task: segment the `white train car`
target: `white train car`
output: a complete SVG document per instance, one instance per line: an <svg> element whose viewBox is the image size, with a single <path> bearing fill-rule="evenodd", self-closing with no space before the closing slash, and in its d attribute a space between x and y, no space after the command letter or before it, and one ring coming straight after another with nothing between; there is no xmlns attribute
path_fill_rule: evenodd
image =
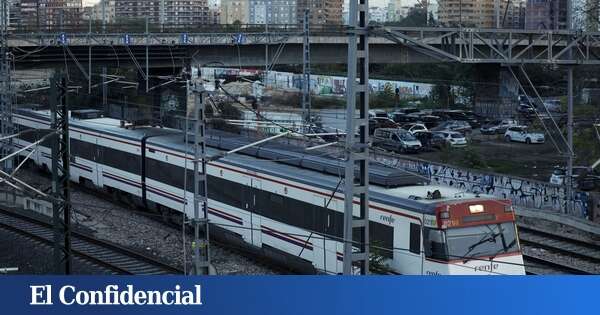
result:
<svg viewBox="0 0 600 315"><path fill-rule="evenodd" d="M307 160L304 165L292 165L259 158L252 155L234 154L208 164L208 211L213 233L227 241L284 263L288 266L310 272L337 274L342 271L343 247L342 243L344 195L342 191L335 192L340 177L324 169L338 167L332 159L318 167L307 167L319 164L319 160ZM509 200L503 200L490 196L468 194L449 187L421 185L398 186L370 184L370 228L372 251L391 272L401 274L445 275L464 274L525 274L523 260L518 240L513 209ZM186 145L181 131L145 127L132 130L121 128L118 120L100 118L84 120L70 119L71 180L108 192L123 201L161 213L166 217L184 214L190 218L193 212L193 204L185 202L193 199L193 168L191 147ZM21 109L14 116L14 122L21 130L49 128L49 112ZM32 156L35 165L50 168L49 150L43 143L38 154ZM20 148L42 137L44 132L28 132L15 141ZM209 156L221 152L215 148L208 148ZM261 157L272 156L270 150Z"/></svg>

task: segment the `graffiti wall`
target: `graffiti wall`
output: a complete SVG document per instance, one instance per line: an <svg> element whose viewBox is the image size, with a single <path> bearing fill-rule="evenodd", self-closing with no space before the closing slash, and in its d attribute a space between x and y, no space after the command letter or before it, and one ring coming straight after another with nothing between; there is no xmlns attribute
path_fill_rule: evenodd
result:
<svg viewBox="0 0 600 315"><path fill-rule="evenodd" d="M402 159L386 153L372 152L371 159L392 167L418 173L429 178L432 184L437 184L454 187L468 192L490 194L502 198L512 199L513 205L534 209L549 210L563 213L566 208L566 188L549 183L497 174L484 173L426 161L407 159ZM589 194L584 192L576 192L574 199L574 211L573 215L584 218L589 217Z"/></svg>
<svg viewBox="0 0 600 315"><path fill-rule="evenodd" d="M398 90L400 97L406 98L411 97L427 97L431 92L434 85L425 83L401 81L397 81L369 79L370 92L379 92L386 91L393 93ZM341 95L345 94L346 88L346 78L341 76L311 75L310 86L311 92L317 95ZM289 72L285 72L269 71L267 85L270 87L281 89L295 89L300 90L302 87L302 74L297 74ZM262 76L262 70L205 67L200 69L202 75L205 79L212 80L215 76L219 77L234 76Z"/></svg>

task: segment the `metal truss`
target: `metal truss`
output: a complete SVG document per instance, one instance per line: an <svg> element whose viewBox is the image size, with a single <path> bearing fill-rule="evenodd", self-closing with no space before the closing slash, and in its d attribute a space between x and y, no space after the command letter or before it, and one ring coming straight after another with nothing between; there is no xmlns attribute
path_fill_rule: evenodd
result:
<svg viewBox="0 0 600 315"><path fill-rule="evenodd" d="M413 49L426 55L433 56L443 62L523 64L529 63L546 64L600 64L600 32L528 30L462 28L428 28L372 26L368 31L370 38L381 40L377 44L399 44ZM296 42L301 44L304 32L300 31L260 32L243 33L231 32L205 33L156 33L148 32L108 34L84 33L69 33L9 34L8 41L10 47L27 46L131 46L187 46L226 45L272 45ZM348 29L332 26L331 30L321 29L311 32L311 37L331 38L320 42L345 43ZM572 57L567 53L573 51Z"/></svg>
<svg viewBox="0 0 600 315"><path fill-rule="evenodd" d="M53 204L54 248L55 270L56 274L70 274L72 270L71 235L71 219L70 186L69 180L70 174L69 143L69 119L67 101L66 97L68 90L64 76L55 75L50 81L51 129L56 130L56 135L52 136L51 152L52 154L52 191L51 200Z"/></svg>
<svg viewBox="0 0 600 315"><path fill-rule="evenodd" d="M310 84L310 74L311 70L310 63L310 9L306 8L304 11L303 24L304 31L303 44L303 70L302 93L302 110L303 118L305 122L311 122L311 107Z"/></svg>
<svg viewBox="0 0 600 315"><path fill-rule="evenodd" d="M208 203L206 142L205 137L205 104L206 92L200 78L187 82L188 102L192 104L193 111L194 171L194 189L193 210L194 212L192 222L194 229L193 260L193 269L195 275L207 275L211 273L210 259L208 207ZM186 130L186 136L190 131Z"/></svg>
<svg viewBox="0 0 600 315"><path fill-rule="evenodd" d="M15 133L12 117L12 106L11 69L8 52L7 33L6 25L8 20L6 12L7 12L5 0L2 4L3 5L0 27L1 27L0 42L0 138L4 138L0 143L0 158L7 156L12 153L12 138L6 138L7 137ZM0 168L6 172L10 172L13 167L13 159L9 159L1 163Z"/></svg>
<svg viewBox="0 0 600 315"><path fill-rule="evenodd" d="M369 274L369 159L369 148L368 117L369 103L368 99L369 89L369 61L368 0L351 0L349 8L348 53L346 121L346 154L345 177L344 230L343 272L347 275L355 273L355 267L362 275ZM358 198L358 212L354 208L354 197ZM358 138L353 136L358 128ZM355 175L355 170L358 165L358 176Z"/></svg>
<svg viewBox="0 0 600 315"><path fill-rule="evenodd" d="M385 27L372 30L378 36L382 36L396 43L411 47L428 55L433 56L443 61L466 63L538 64L600 64L600 32L556 31L464 28L424 28ZM569 49L573 51L572 58L568 55Z"/></svg>

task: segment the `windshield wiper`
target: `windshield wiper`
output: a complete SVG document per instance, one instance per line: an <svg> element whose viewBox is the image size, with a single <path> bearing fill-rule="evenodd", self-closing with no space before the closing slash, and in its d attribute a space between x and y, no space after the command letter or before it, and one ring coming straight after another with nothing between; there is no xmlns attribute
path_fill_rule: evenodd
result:
<svg viewBox="0 0 600 315"><path fill-rule="evenodd" d="M496 252L492 255L491 255L489 259L492 260L499 254L503 252L507 253L509 249L513 247L516 243L517 241L515 237L510 243Z"/></svg>
<svg viewBox="0 0 600 315"><path fill-rule="evenodd" d="M503 233L496 233L491 229L490 228L490 233L485 234L483 238L479 241L474 244L471 245L466 253L461 256L466 259L462 263L466 263L471 260L475 256L467 257L468 253L469 254L478 246L487 242L496 242L496 238L502 234Z"/></svg>

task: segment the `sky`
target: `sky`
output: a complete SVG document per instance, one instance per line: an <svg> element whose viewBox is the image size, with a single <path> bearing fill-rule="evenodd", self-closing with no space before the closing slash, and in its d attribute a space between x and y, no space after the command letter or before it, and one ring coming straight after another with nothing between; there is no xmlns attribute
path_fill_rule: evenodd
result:
<svg viewBox="0 0 600 315"><path fill-rule="evenodd" d="M370 0L369 3L370 6L386 6L389 2L389 0ZM83 0L84 7L85 6L92 5L97 3L100 1L98 0ZM417 1L413 0L404 0L405 4L403 5L411 6Z"/></svg>

